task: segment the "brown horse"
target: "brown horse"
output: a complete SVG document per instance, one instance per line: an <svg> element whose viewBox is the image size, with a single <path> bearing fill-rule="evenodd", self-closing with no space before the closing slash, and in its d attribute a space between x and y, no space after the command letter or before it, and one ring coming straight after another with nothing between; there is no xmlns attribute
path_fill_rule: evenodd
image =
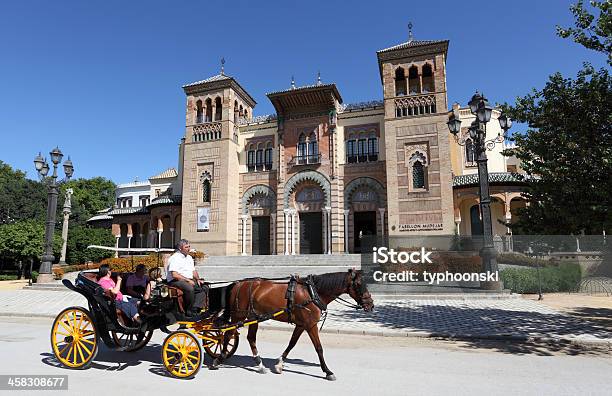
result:
<svg viewBox="0 0 612 396"><path fill-rule="evenodd" d="M328 380L336 380L335 376L325 363L317 325L321 317L321 306L325 307L345 292L357 303L356 308L362 308L366 311L372 311L374 305L360 270L350 270L346 272L329 273L321 275L314 275L310 278L299 278L294 291L293 308L290 315L286 312L274 318L275 320L294 323L295 327L290 342L282 355L277 361L273 371L278 374L282 373L284 360L295 345L303 332L307 332L318 355L321 368L325 373ZM228 301L229 312L232 323L252 319L258 315L273 313L288 307L286 295L289 283L263 279L254 279L235 282L231 289ZM266 372L256 346L257 323L249 326L247 338L254 358L260 373ZM321 304L316 304L309 292L307 279L309 279L317 293ZM227 342L231 336L228 331L225 338L226 341L220 359L215 360L213 367L224 361Z"/></svg>

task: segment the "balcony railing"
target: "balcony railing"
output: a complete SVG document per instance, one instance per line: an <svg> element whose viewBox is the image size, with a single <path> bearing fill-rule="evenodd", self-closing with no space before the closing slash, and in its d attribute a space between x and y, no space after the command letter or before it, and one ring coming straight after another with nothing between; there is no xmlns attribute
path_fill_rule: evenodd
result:
<svg viewBox="0 0 612 396"><path fill-rule="evenodd" d="M290 166L308 165L313 164L319 164L321 161L321 154L314 154L310 155L302 155L294 156L289 163Z"/></svg>
<svg viewBox="0 0 612 396"><path fill-rule="evenodd" d="M374 162L378 161L378 152L374 152L372 153L353 155L347 155L347 163L357 163Z"/></svg>
<svg viewBox="0 0 612 396"><path fill-rule="evenodd" d="M272 169L272 162L267 162L263 163L257 163L253 164L253 163L247 165L248 172L264 171L268 171Z"/></svg>

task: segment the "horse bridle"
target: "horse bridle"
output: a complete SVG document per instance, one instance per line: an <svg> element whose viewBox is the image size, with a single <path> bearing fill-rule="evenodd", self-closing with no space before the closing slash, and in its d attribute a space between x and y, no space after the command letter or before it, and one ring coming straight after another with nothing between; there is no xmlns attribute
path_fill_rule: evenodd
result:
<svg viewBox="0 0 612 396"><path fill-rule="evenodd" d="M363 296L363 291L364 289L362 284L360 290L357 290L355 281L357 276L357 272L350 268L349 272L351 276L350 282L347 289L347 293L351 290L359 297L359 301L355 304L340 297L336 297L342 304L348 307L356 309L364 309Z"/></svg>

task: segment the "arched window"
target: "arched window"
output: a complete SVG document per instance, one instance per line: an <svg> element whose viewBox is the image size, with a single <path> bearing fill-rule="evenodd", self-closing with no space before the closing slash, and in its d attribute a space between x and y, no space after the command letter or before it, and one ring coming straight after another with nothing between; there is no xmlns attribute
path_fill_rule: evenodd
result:
<svg viewBox="0 0 612 396"><path fill-rule="evenodd" d="M418 160L416 160L413 164L412 168L413 188L416 189L424 189L425 187L425 173L423 164Z"/></svg>
<svg viewBox="0 0 612 396"><path fill-rule="evenodd" d="M474 164L475 158L475 147L472 140L469 137L466 141L465 146L465 154L466 162L470 165Z"/></svg>
<svg viewBox="0 0 612 396"><path fill-rule="evenodd" d="M354 136L350 136L348 141L346 143L346 147L347 163L356 163L357 161L356 149L355 144L356 146L356 141Z"/></svg>
<svg viewBox="0 0 612 396"><path fill-rule="evenodd" d="M409 94L416 94L421 93L421 89L419 79L419 75L417 66L414 66L414 65L409 68L408 81Z"/></svg>
<svg viewBox="0 0 612 396"><path fill-rule="evenodd" d="M378 141L377 137L372 135L368 139L368 161L377 161L378 159Z"/></svg>
<svg viewBox="0 0 612 396"><path fill-rule="evenodd" d="M203 182L202 187L202 202L206 203L210 203L211 201L211 187L210 180L206 178Z"/></svg>
<svg viewBox="0 0 612 396"><path fill-rule="evenodd" d="M264 154L263 145L259 144L257 148L256 155L256 170L261 172L264 168L264 164L263 166L264 160Z"/></svg>
<svg viewBox="0 0 612 396"><path fill-rule="evenodd" d="M202 123L204 122L203 105L201 100L198 100L196 103L196 123Z"/></svg>
<svg viewBox="0 0 612 396"><path fill-rule="evenodd" d="M476 204L476 205L471 206L470 211L471 235L483 235L483 229L482 220L480 216L480 212L479 205Z"/></svg>
<svg viewBox="0 0 612 396"><path fill-rule="evenodd" d="M317 140L315 132L311 133L308 139L308 163L318 163L318 144Z"/></svg>
<svg viewBox="0 0 612 396"><path fill-rule="evenodd" d="M406 95L406 78L404 69L400 66L395 72L395 95L398 96L402 95Z"/></svg>
<svg viewBox="0 0 612 396"><path fill-rule="evenodd" d="M205 102L206 106L205 113L205 122L211 122L212 120L212 101L209 97Z"/></svg>
<svg viewBox="0 0 612 396"><path fill-rule="evenodd" d="M422 75L423 91L424 93L429 92L434 92L435 90L434 83L432 66L428 63L423 66L422 71Z"/></svg>
<svg viewBox="0 0 612 396"><path fill-rule="evenodd" d="M307 150L306 137L303 133L299 135L297 151L298 159L297 157L298 163L299 164L304 164L308 162L306 162Z"/></svg>
<svg viewBox="0 0 612 396"><path fill-rule="evenodd" d="M267 170L271 170L272 168L273 161L272 156L273 151L272 147L272 143L268 143L265 152L264 165L264 169Z"/></svg>
<svg viewBox="0 0 612 396"><path fill-rule="evenodd" d="M368 154L367 140L364 136L360 136L360 137L357 142L358 160L358 162L367 162Z"/></svg>
<svg viewBox="0 0 612 396"><path fill-rule="evenodd" d="M222 104L220 96L215 99L215 121L217 121L221 120L222 116Z"/></svg>
<svg viewBox="0 0 612 396"><path fill-rule="evenodd" d="M249 172L251 172L255 170L255 153L254 146L250 144L247 154L247 167Z"/></svg>

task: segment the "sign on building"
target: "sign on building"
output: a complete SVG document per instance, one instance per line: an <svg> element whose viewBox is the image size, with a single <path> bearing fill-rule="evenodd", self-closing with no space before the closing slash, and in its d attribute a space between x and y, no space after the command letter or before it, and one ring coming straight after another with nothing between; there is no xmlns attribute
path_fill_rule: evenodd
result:
<svg viewBox="0 0 612 396"><path fill-rule="evenodd" d="M197 231L209 231L209 208L205 207L207 208L198 208L197 217Z"/></svg>

